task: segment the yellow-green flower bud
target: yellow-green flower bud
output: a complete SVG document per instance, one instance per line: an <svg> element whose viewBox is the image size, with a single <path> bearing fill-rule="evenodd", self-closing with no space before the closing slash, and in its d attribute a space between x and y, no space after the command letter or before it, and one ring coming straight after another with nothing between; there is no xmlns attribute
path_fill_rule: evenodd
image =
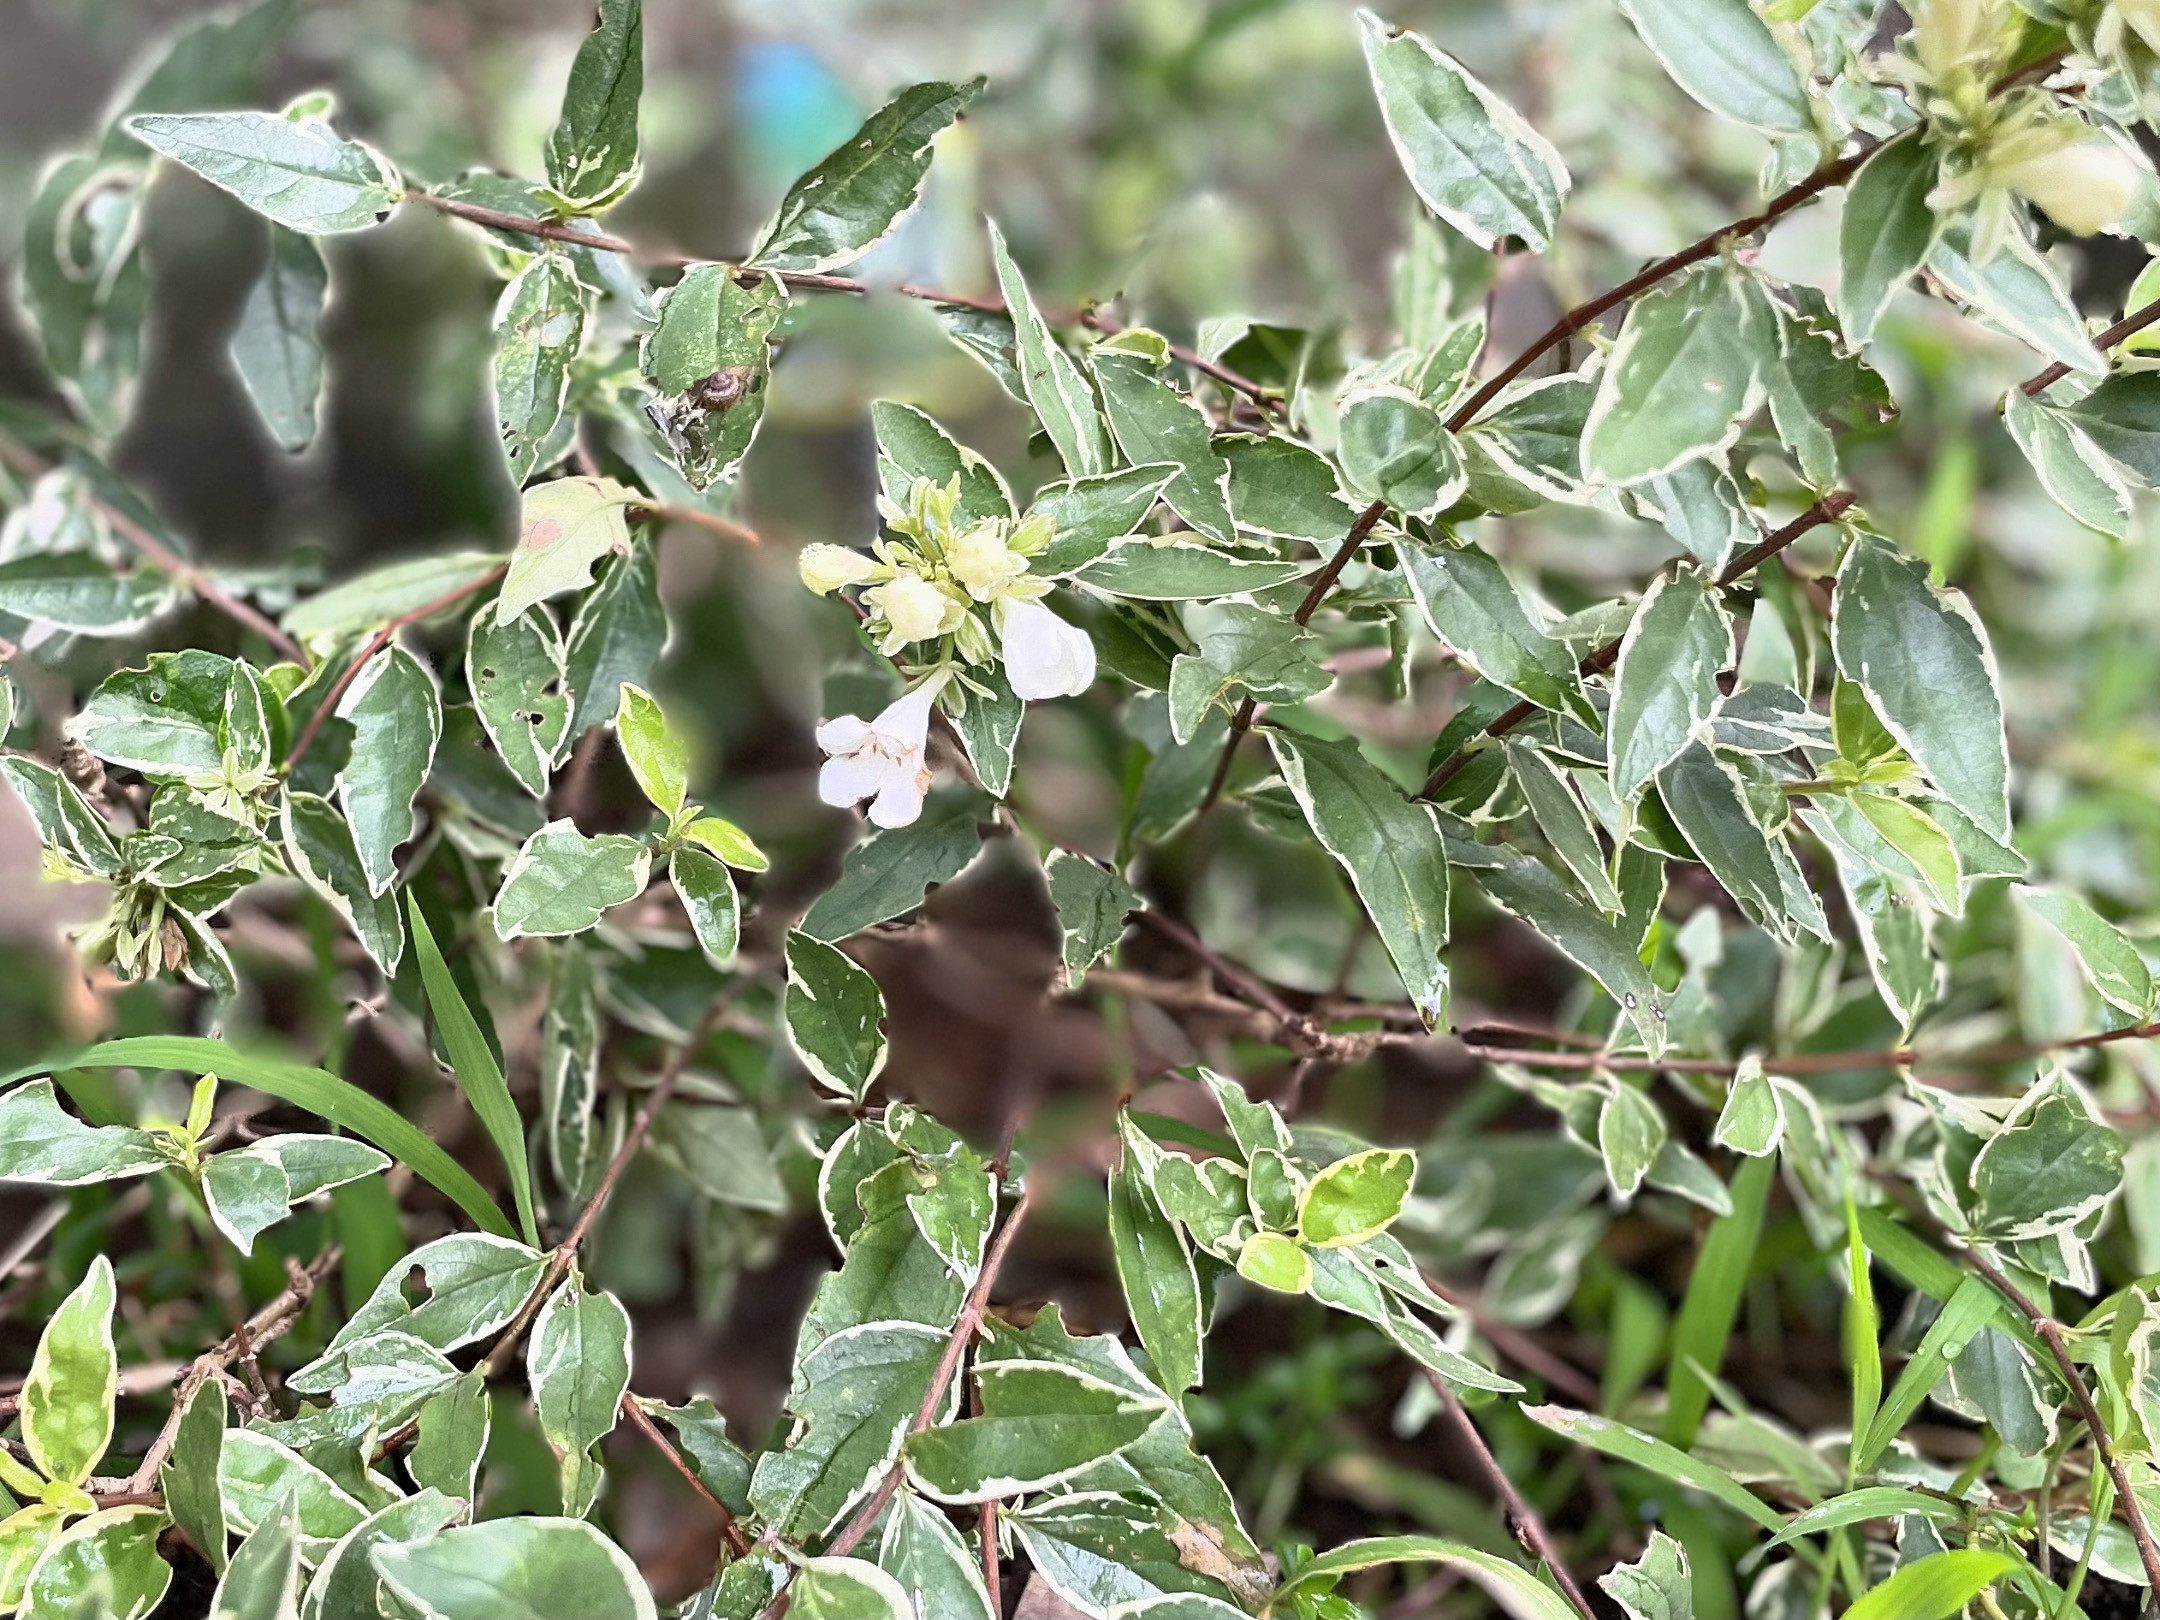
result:
<svg viewBox="0 0 2160 1620"><path fill-rule="evenodd" d="M1994 173L1999 182L2039 206L2061 228L2087 236L2120 222L2135 204L2143 173L2134 158L2114 141L2103 135L2046 154L1999 167Z"/></svg>
<svg viewBox="0 0 2160 1620"><path fill-rule="evenodd" d="M803 548L798 559L800 577L806 588L819 595L828 594L844 586L861 583L877 576L882 570L873 559L853 549L828 543L814 543Z"/></svg>

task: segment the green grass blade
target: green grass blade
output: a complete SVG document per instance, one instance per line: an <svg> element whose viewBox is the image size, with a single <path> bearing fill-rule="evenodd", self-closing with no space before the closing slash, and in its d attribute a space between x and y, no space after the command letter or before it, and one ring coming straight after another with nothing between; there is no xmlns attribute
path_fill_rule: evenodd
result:
<svg viewBox="0 0 2160 1620"><path fill-rule="evenodd" d="M1990 1285L1978 1277L1966 1276L1930 1326L1870 1426L1864 1432L1852 1461L1855 1473L1865 1472L1890 1443L1975 1335L1998 1319L2001 1303Z"/></svg>
<svg viewBox="0 0 2160 1620"><path fill-rule="evenodd" d="M1775 1155L1746 1159L1730 1184L1734 1212L1715 1221L1700 1251L1673 1334L1667 1377L1668 1403L1662 1438L1682 1450L1690 1446L1711 1398L1708 1385L1692 1362L1714 1373L1720 1368L1756 1250L1776 1162Z"/></svg>
<svg viewBox="0 0 2160 1620"><path fill-rule="evenodd" d="M69 1068L129 1067L217 1075L223 1079L269 1093L313 1113L370 1142L410 1168L459 1205L484 1230L507 1239L516 1236L511 1225L478 1182L429 1137L389 1105L325 1070L243 1051L222 1040L201 1037L149 1036L119 1039L33 1065L0 1079L0 1087L31 1075Z"/></svg>
<svg viewBox="0 0 2160 1620"><path fill-rule="evenodd" d="M469 1006L452 977L416 900L409 900L408 910L426 994L458 1083L505 1164L525 1242L539 1248L523 1122L497 1062Z"/></svg>
<svg viewBox="0 0 2160 1620"><path fill-rule="evenodd" d="M1747 1489L1722 1468L1613 1420L1553 1405L1521 1408L1523 1415L1556 1434L1710 1496L1773 1533L1785 1527L1785 1515Z"/></svg>
<svg viewBox="0 0 2160 1620"><path fill-rule="evenodd" d="M1846 1204L1848 1239L1848 1292L1843 1325L1844 1350L1852 1386L1851 1434L1857 1438L1871 1434L1881 1400L1883 1379L1878 1308L1872 1289L1868 1252L1858 1221L1856 1204L1848 1193ZM1852 1460L1857 1473L1857 1456Z"/></svg>
<svg viewBox="0 0 2160 1620"><path fill-rule="evenodd" d="M1864 1594L1845 1611L1845 1620L1948 1620L1963 1613L1967 1604L1989 1585L2019 1568L2018 1560L1999 1553L1975 1549L1955 1549L1919 1558Z"/></svg>

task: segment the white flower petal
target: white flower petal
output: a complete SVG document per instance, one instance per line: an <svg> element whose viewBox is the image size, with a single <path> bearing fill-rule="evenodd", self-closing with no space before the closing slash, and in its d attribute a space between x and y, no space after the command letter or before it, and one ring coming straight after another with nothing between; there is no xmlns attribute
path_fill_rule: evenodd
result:
<svg viewBox="0 0 2160 1620"><path fill-rule="evenodd" d="M918 820L931 774L921 766L918 755L915 768L889 767L882 778L882 786L869 812L869 820L878 827L890 829L909 825Z"/></svg>
<svg viewBox="0 0 2160 1620"><path fill-rule="evenodd" d="M926 683L905 694L887 707L872 723L872 728L882 739L889 739L903 749L919 755L926 743L930 709L938 690L937 686Z"/></svg>
<svg viewBox="0 0 2160 1620"><path fill-rule="evenodd" d="M866 745L871 736L872 726L856 715L846 714L822 723L816 729L815 738L820 748L828 754L837 755L852 753Z"/></svg>
<svg viewBox="0 0 2160 1620"><path fill-rule="evenodd" d="M849 809L881 789L887 769L886 762L870 752L841 755L830 760L822 767L819 777L819 796L824 803Z"/></svg>

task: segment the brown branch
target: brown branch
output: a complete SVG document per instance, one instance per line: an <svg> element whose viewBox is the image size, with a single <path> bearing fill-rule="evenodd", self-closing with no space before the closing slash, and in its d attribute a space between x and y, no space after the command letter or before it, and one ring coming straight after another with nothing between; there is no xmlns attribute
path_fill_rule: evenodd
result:
<svg viewBox="0 0 2160 1620"><path fill-rule="evenodd" d="M995 1279L1042 1182L1032 1178L1024 1184L1017 1202L987 1251L980 1272L951 1331L920 1408L910 1426L910 1434L924 1432L935 1424L939 1409L969 1345L983 1321ZM826 1549L827 1556L844 1556L858 1545L899 1488L905 1476L905 1463L896 1459L872 1495Z"/></svg>
<svg viewBox="0 0 2160 1620"><path fill-rule="evenodd" d="M1481 1473L1503 1503L1518 1540L1533 1557L1542 1560L1567 1600L1584 1620L1596 1620L1593 1609L1567 1569L1543 1521L1505 1473L1453 1390L1428 1368L1423 1372L1439 1398L1455 1435L1468 1447Z"/></svg>
<svg viewBox="0 0 2160 1620"><path fill-rule="evenodd" d="M626 1391L620 1403L622 1413L667 1460L696 1493L708 1503L719 1518L722 1535L734 1557L744 1557L751 1551L751 1544L730 1509L707 1485L639 1404L635 1396Z"/></svg>
<svg viewBox="0 0 2160 1620"><path fill-rule="evenodd" d="M288 1258L288 1286L226 1338L193 1361L174 1392L172 1409L134 1473L127 1478L124 1495L132 1499L157 1500L151 1493L194 1392L206 1380L220 1375L244 1355L254 1354L289 1330L309 1305L316 1287L340 1261L342 1249L333 1243L304 1270ZM112 1499L103 1505L124 1505Z"/></svg>
<svg viewBox="0 0 2160 1620"><path fill-rule="evenodd" d="M536 219L414 190L403 199L488 228L669 264L719 263L677 254L649 252L624 239L578 229L558 222ZM1281 409L1284 403L1275 391L1182 345L1169 342L1167 351L1182 363L1247 396L1266 409ZM750 269L771 276L792 289L866 296L881 289L873 283L849 276L727 265L732 269ZM889 290L916 301L948 304L992 314L1007 314L1003 301L956 293L902 282ZM1089 309L1069 316L1057 324L1082 325L1111 336L1125 328L1120 321Z"/></svg>
<svg viewBox="0 0 2160 1620"><path fill-rule="evenodd" d="M309 718L289 754L284 769L289 773L309 748L327 717L334 711L336 704L361 669L408 625L424 619L469 597L505 576L508 564L503 564L421 606L393 618L372 637L339 676Z"/></svg>
<svg viewBox="0 0 2160 1620"><path fill-rule="evenodd" d="M302 645L255 607L229 594L204 571L180 556L135 518L92 492L87 498L116 534L142 557L167 574L177 584L236 623L258 634L285 658L306 667L311 661ZM36 478L52 470L52 464L26 447L0 437L0 464L25 477Z"/></svg>
<svg viewBox="0 0 2160 1620"><path fill-rule="evenodd" d="M2160 320L2160 299L2127 314L2121 321L2097 334L2094 340L2095 347L2103 351L2115 347ZM2037 396L2047 388L2069 374L2071 368L2063 362L2055 362L2019 386L2027 396Z"/></svg>
<svg viewBox="0 0 2160 1620"><path fill-rule="evenodd" d="M1757 566L1782 552L1814 527L1840 517L1858 498L1852 491L1835 490L1819 499L1803 513L1735 556L1715 582L1721 588L1730 588ZM1536 706L1524 700L1507 709L1432 769L1416 797L1431 798L1468 764L1476 737L1499 738L1538 712ZM1578 676L1587 677L1610 669L1618 657L1622 642L1617 638L1587 655L1578 666Z"/></svg>
<svg viewBox="0 0 2160 1620"><path fill-rule="evenodd" d="M2007 1276L1974 1249L1966 1251L1965 1261L2027 1319L2050 1353L2114 1485L2116 1494L2137 1546L2150 1590L2160 1593L2160 1545L2156 1543L2114 1443L2097 1410L2090 1391L2068 1351L2061 1325L2024 1295Z"/></svg>

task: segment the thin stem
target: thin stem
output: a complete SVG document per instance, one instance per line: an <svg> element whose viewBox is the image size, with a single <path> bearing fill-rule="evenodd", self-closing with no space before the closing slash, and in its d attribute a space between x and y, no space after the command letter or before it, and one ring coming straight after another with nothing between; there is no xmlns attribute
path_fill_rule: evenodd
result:
<svg viewBox="0 0 2160 1620"><path fill-rule="evenodd" d="M739 1558L749 1553L751 1545L732 1512L711 1490L639 1404L635 1396L626 1390L620 1404L621 1412L667 1460L696 1493L710 1505L720 1520L721 1532L733 1556Z"/></svg>
<svg viewBox="0 0 2160 1620"><path fill-rule="evenodd" d="M310 716L289 754L284 769L289 773L306 752L340 698L364 666L408 625L425 619L473 595L503 577L508 570L505 563L423 605L391 619L367 643L339 676Z"/></svg>
<svg viewBox="0 0 2160 1620"><path fill-rule="evenodd" d="M2113 1483L2139 1553L2150 1590L2160 1593L2160 1545L2156 1543L2115 1445L2098 1412L2089 1389L2069 1353L2060 1324L2034 1304L2011 1280L1977 1251L1967 1251L1966 1262L2024 1316L2045 1343Z"/></svg>
<svg viewBox="0 0 2160 1620"><path fill-rule="evenodd" d="M549 1264L539 1282L502 1333L482 1363L490 1377L498 1375L547 1300L575 1262L579 1250L631 1160L641 1148L659 1111L666 1105L692 1056L699 1050L733 999L733 985L714 996L687 1040L671 1051L658 1081L630 1125L594 1193L563 1240L551 1253Z"/></svg>
<svg viewBox="0 0 2160 1620"><path fill-rule="evenodd" d="M2160 300L2156 300L2126 315L2124 319L2097 335L2094 340L2095 347L2103 351L2116 346L2160 320ZM2037 396L2047 388L2069 374L2070 367L2062 362L2055 362L2019 386L2027 396Z"/></svg>
<svg viewBox="0 0 2160 1620"><path fill-rule="evenodd" d="M1568 1571L1542 1519L1507 1476L1453 1390L1427 1368L1424 1374L1442 1402L1443 1410L1458 1438L1466 1445L1488 1483L1502 1501L1519 1541L1532 1556L1542 1560L1564 1595L1583 1620L1596 1620L1591 1605Z"/></svg>
<svg viewBox="0 0 2160 1620"><path fill-rule="evenodd" d="M184 559L135 518L92 492L87 496L90 503L124 542L197 598L263 638L285 658L306 668L311 661L302 645L253 606L229 594L201 569ZM51 463L26 447L0 437L0 464L25 477L36 478L53 469Z"/></svg>
<svg viewBox="0 0 2160 1620"><path fill-rule="evenodd" d="M950 1333L923 1400L909 1429L912 1434L931 1429L968 1347L985 1316L995 1279L1041 1184L1032 1179L1024 1185L1015 1206L989 1247L979 1275ZM875 1491L827 1548L828 1556L843 1556L857 1546L900 1487L905 1475L904 1463L894 1462Z"/></svg>

